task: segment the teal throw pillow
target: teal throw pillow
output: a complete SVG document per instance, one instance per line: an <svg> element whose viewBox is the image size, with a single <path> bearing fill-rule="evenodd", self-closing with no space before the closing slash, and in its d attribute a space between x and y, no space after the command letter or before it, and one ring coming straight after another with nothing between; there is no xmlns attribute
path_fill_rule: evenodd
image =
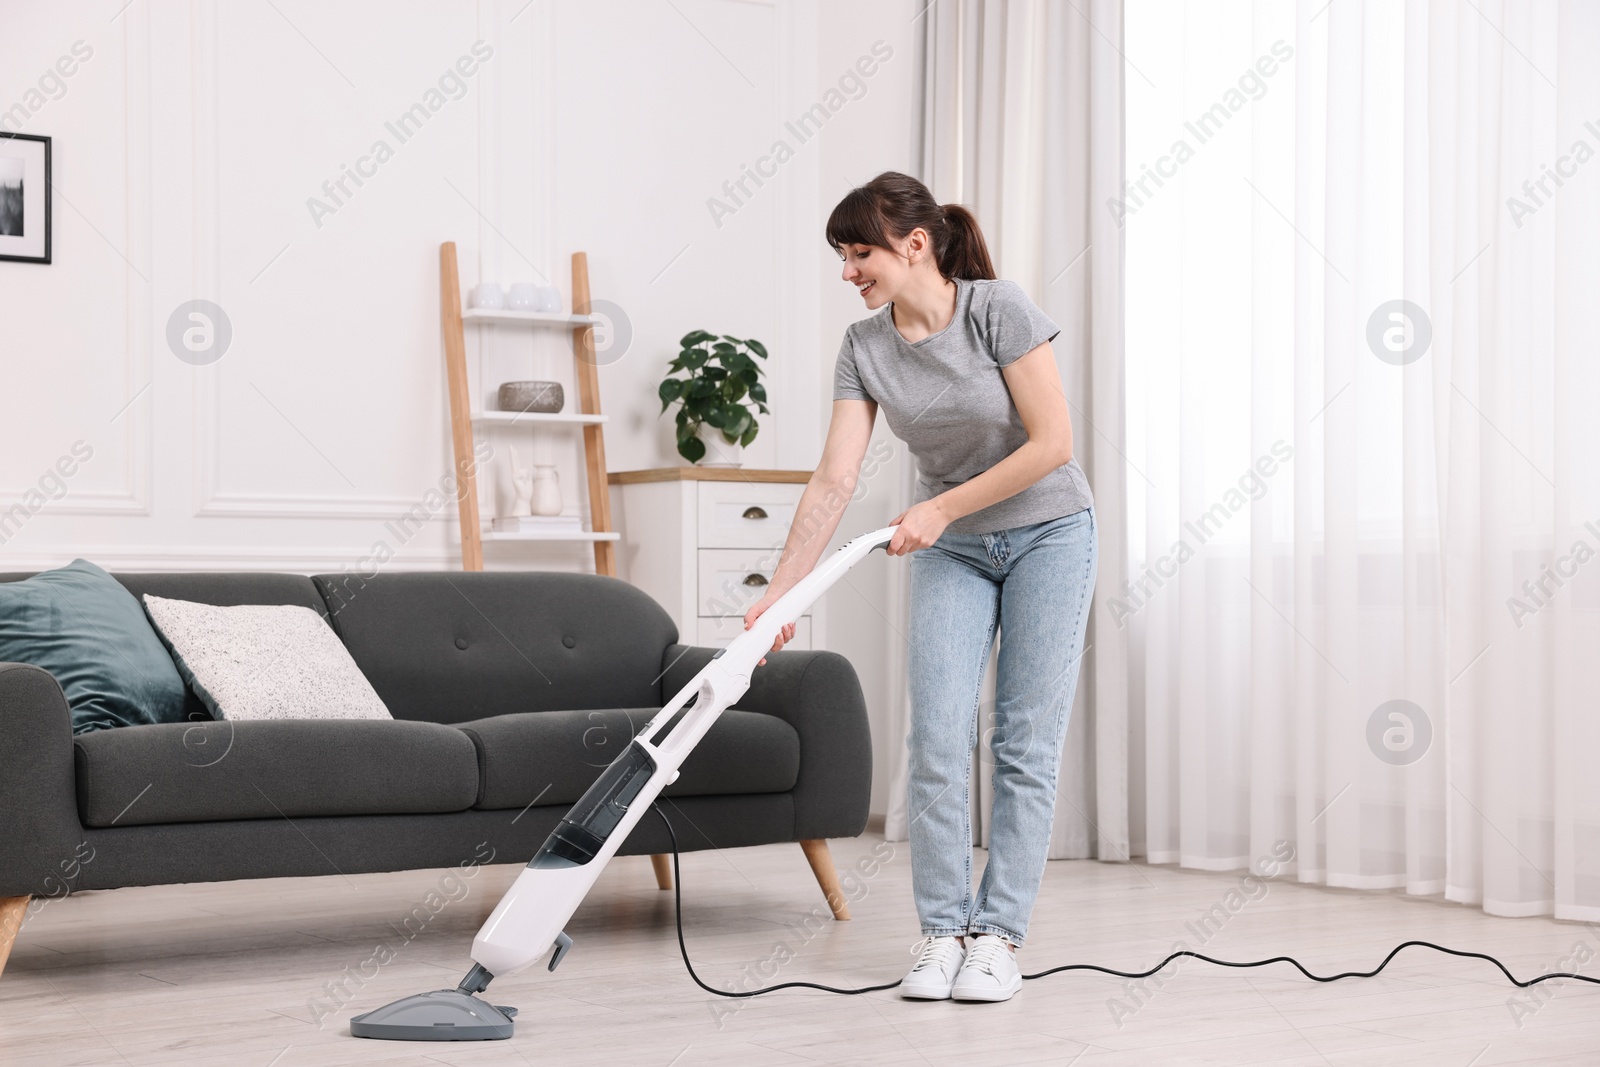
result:
<svg viewBox="0 0 1600 1067"><path fill-rule="evenodd" d="M51 672L63 690L71 709L74 733L130 725L184 721L185 684L138 601L118 581L97 565L80 559L67 566L15 582L0 582L0 662L28 663Z"/></svg>

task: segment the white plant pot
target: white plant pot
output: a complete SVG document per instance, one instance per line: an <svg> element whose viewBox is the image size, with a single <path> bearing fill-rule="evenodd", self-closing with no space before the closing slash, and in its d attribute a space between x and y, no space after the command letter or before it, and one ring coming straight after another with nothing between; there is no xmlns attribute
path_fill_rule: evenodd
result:
<svg viewBox="0 0 1600 1067"><path fill-rule="evenodd" d="M720 430L705 423L701 423L696 435L706 447L705 455L695 464L702 467L725 468L737 468L742 466L742 445L736 442L730 444Z"/></svg>

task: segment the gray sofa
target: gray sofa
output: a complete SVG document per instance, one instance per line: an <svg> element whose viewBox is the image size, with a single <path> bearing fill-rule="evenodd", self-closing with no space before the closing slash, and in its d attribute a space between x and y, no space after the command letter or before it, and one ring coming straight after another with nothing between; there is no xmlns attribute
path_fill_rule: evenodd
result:
<svg viewBox="0 0 1600 1067"><path fill-rule="evenodd" d="M621 581L601 576L536 572L301 576L277 574L118 574L130 592L220 605L297 603L325 615L396 720L213 721L190 693L189 723L136 726L73 736L66 702L52 675L33 666L0 663L0 895L13 913L28 896L154 884L449 867L492 853L496 862L529 860L561 815L659 707L706 663L715 650L681 645L673 622L649 596ZM684 851L783 842L801 842L836 915L847 917L826 850L826 838L859 836L867 824L872 751L863 696L852 665L835 652L771 653L738 705L720 717L662 800ZM625 855L666 853L671 844L659 817L644 818L619 850Z"/></svg>

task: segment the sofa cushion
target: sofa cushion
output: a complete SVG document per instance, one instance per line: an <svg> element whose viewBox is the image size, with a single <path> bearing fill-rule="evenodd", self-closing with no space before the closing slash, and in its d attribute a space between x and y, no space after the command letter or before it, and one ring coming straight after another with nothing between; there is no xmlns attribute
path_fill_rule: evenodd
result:
<svg viewBox="0 0 1600 1067"><path fill-rule="evenodd" d="M86 734L75 739L76 783L79 814L84 826L101 827L262 818L458 812L472 807L478 795L478 756L472 741L454 728L427 723L374 720L271 720L139 726Z"/></svg>
<svg viewBox="0 0 1600 1067"><path fill-rule="evenodd" d="M641 590L617 579L589 574L540 572L387 573L369 577L355 573L314 576L338 633L394 718L459 723L515 712L659 706L662 649L676 640L676 628L663 609Z"/></svg>
<svg viewBox="0 0 1600 1067"><path fill-rule="evenodd" d="M186 687L135 598L100 567L81 558L67 566L0 586L0 661L26 663L50 671L68 699L74 733L142 724L183 723Z"/></svg>
<svg viewBox="0 0 1600 1067"><path fill-rule="evenodd" d="M520 809L536 803L542 806L574 803L657 712L654 708L515 713L458 724L476 746L481 785L475 806L482 809ZM663 791L668 796L779 793L793 789L799 773L799 736L790 724L772 715L731 709L723 712L681 767L679 779Z"/></svg>
<svg viewBox="0 0 1600 1067"><path fill-rule="evenodd" d="M246 605L218 606L166 598L146 593L143 599L147 613L190 689L203 701L213 718L237 721L273 719L392 719L324 617L299 605Z"/></svg>

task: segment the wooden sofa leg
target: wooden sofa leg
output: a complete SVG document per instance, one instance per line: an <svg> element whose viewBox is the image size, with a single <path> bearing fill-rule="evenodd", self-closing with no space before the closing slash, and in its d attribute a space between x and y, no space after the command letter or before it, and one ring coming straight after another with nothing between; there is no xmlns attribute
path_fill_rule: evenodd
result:
<svg viewBox="0 0 1600 1067"><path fill-rule="evenodd" d="M2 973L8 960L31 898L25 895L16 897L0 898L0 973Z"/></svg>
<svg viewBox="0 0 1600 1067"><path fill-rule="evenodd" d="M811 839L799 841L802 848L835 919L839 921L847 921L851 918L847 902L842 892L837 871L826 839Z"/></svg>
<svg viewBox="0 0 1600 1067"><path fill-rule="evenodd" d="M651 854L651 860L658 888L662 890L669 890L673 888L671 858L665 854Z"/></svg>

